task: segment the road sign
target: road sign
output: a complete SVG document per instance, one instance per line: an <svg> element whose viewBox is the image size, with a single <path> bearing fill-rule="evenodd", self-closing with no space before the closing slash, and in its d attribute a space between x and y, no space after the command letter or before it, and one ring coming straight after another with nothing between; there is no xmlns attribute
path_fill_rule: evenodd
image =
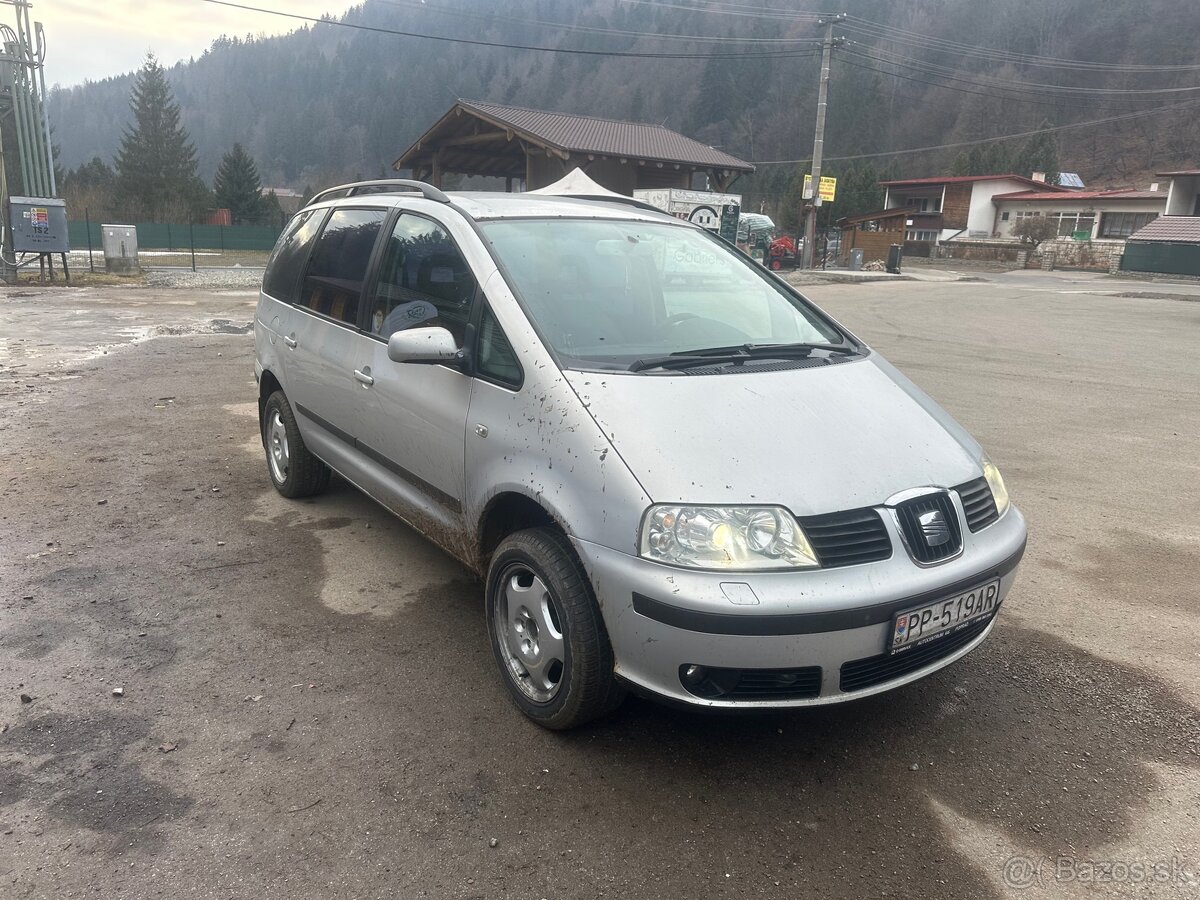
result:
<svg viewBox="0 0 1200 900"><path fill-rule="evenodd" d="M831 202L835 201L837 181L836 177L829 177L823 176L820 178L819 193L819 197L822 202ZM803 199L812 199L812 179L810 173L804 176L802 195Z"/></svg>

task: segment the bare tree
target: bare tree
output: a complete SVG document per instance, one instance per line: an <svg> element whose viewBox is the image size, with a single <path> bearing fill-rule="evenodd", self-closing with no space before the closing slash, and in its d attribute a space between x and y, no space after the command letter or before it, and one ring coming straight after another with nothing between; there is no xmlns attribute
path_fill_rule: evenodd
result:
<svg viewBox="0 0 1200 900"><path fill-rule="evenodd" d="M1052 218L1037 216L1027 216L1017 220L1010 232L1024 243L1031 244L1035 250L1042 242L1056 238L1058 231L1058 221Z"/></svg>

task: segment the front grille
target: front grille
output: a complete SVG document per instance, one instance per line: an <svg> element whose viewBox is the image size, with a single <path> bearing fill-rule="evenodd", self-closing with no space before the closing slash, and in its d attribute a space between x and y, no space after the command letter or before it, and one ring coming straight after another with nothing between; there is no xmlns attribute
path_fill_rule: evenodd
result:
<svg viewBox="0 0 1200 900"><path fill-rule="evenodd" d="M961 549L962 538L958 516L949 494L944 491L923 495L899 504L895 510L911 556L920 564L931 564L955 556ZM943 543L933 542L935 528L939 526L939 519L923 524L922 517L927 517L931 514L940 514L940 521L948 532Z"/></svg>
<svg viewBox="0 0 1200 900"><path fill-rule="evenodd" d="M822 566L828 568L852 565L888 559L892 554L892 546L881 517L875 510L868 508L807 517L799 520Z"/></svg>
<svg viewBox="0 0 1200 900"><path fill-rule="evenodd" d="M985 478L981 477L973 481L955 487L963 504L967 526L971 532L977 532L991 524L999 518L992 491Z"/></svg>
<svg viewBox="0 0 1200 900"><path fill-rule="evenodd" d="M843 693L860 690L890 681L919 670L957 651L979 636L988 626L994 616L972 624L951 636L894 656L886 654L844 663L840 671L840 686Z"/></svg>
<svg viewBox="0 0 1200 900"><path fill-rule="evenodd" d="M751 669L705 668L705 678L698 684L689 684L682 675L688 666L682 666L680 670L681 682L690 693L706 699L739 700L790 700L817 697L820 692L822 671L820 666L786 669Z"/></svg>

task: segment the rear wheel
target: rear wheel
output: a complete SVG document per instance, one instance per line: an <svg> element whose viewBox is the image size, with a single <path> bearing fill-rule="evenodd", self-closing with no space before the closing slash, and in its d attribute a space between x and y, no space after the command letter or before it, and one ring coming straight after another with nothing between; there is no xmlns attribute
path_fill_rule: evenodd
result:
<svg viewBox="0 0 1200 900"><path fill-rule="evenodd" d="M486 605L489 633L495 657L512 699L527 716L548 729L567 729L586 723L616 708L624 696L613 675L613 655L604 624L586 577L567 539L551 528L535 528L514 533L503 540L492 557L487 580Z"/></svg>
<svg viewBox="0 0 1200 900"><path fill-rule="evenodd" d="M301 498L315 495L325 490L330 480L330 469L307 449L299 430L289 403L282 391L276 391L268 399L264 407L261 425L269 475L276 490L287 498Z"/></svg>

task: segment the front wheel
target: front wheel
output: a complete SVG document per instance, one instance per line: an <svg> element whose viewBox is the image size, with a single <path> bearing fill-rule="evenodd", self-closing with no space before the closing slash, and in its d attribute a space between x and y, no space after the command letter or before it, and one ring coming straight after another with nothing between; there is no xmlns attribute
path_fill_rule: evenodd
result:
<svg viewBox="0 0 1200 900"><path fill-rule="evenodd" d="M617 708L624 696L613 675L613 655L600 612L581 566L564 535L547 527L516 532L503 540L495 552L488 570L486 597L487 622L494 655L512 699L527 716L546 728L561 730L584 724Z"/></svg>

